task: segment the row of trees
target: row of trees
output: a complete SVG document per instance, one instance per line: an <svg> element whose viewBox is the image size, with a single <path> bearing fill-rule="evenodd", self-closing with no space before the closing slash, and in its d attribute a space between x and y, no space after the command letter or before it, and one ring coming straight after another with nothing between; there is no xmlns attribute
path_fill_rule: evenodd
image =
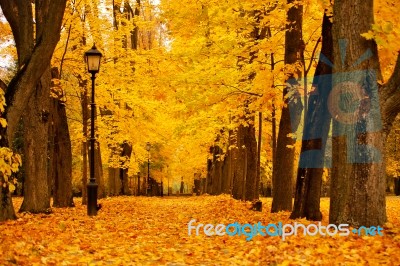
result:
<svg viewBox="0 0 400 266"><path fill-rule="evenodd" d="M316 42L316 46L322 41L321 53L312 84L314 90L308 98L307 85L307 75L310 69L304 60L305 45L302 34L303 12L303 3L293 5L288 9L284 60L286 64L293 64L298 66L286 75L286 86L283 92L285 104L282 109L277 144L273 143L273 190L272 212L283 211L292 211L291 218L305 217L312 220L321 220L320 201L323 169L332 165L330 222L339 224L348 223L355 226L383 224L386 220L385 204L386 175L384 166L385 160L385 143L395 118L399 111L398 96L399 58L391 75L385 83L382 77L378 54L378 48L370 27L374 24L373 1L341 1L333 4L333 25L330 7L326 5L322 25L321 38ZM224 153L216 145L212 150L214 160L208 164L210 179L217 184L217 192L225 192L219 189L219 184L230 184L226 190L238 199L236 184L230 182L229 170L225 171L225 167L231 168L228 163L233 149L239 153L243 149L252 149L255 145L238 142L228 146L232 149ZM292 184L295 159L294 138L300 121L302 109L304 114L304 127L297 173L295 193ZM254 153L249 164L246 154L237 156L239 164L252 165L251 169L255 170L258 158ZM332 162L326 162L326 147L332 121ZM248 180L253 183L253 172L240 172L238 180ZM246 127L255 141L254 126L245 122ZM252 188L250 194L254 195L255 186L248 187L243 190L249 193L247 189ZM292 194L295 194L294 208L292 210ZM300 99L301 92L304 96L302 105ZM246 200L257 198L253 196L248 198L246 193ZM215 160L216 153L222 160ZM354 100L357 105L354 112ZM312 61L316 47L311 56ZM275 65L272 58L271 66ZM295 3L288 0L288 4ZM225 180L219 181L223 176Z"/></svg>

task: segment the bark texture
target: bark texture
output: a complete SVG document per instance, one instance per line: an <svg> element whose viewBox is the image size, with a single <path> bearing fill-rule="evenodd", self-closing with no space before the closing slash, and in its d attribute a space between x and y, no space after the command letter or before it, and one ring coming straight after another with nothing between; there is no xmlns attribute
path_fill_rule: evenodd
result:
<svg viewBox="0 0 400 266"><path fill-rule="evenodd" d="M14 208L12 202L11 194L8 186L4 187L5 186L1 186L0 191L0 222L11 219L16 219L16 216ZM0 141L1 147L7 147L8 145L7 137L5 135L6 132L4 128L1 128L1 137ZM7 85L0 78L0 88L5 92L7 89ZM0 172L0 180L4 185L5 181L3 175Z"/></svg>
<svg viewBox="0 0 400 266"><path fill-rule="evenodd" d="M87 80L79 79L79 86L81 89L81 97L82 119L82 130L83 132L82 151L82 204L85 205L87 204L87 194L88 172L88 146L89 148L88 141L88 122L89 116L88 101L87 84Z"/></svg>
<svg viewBox="0 0 400 266"><path fill-rule="evenodd" d="M50 200L48 172L47 166L48 164L48 136L50 101L50 83L51 79L50 68L48 68L43 75L39 84L37 85L35 94L31 96L31 98L28 103L27 110L23 117L24 137L24 156L25 172L24 195L24 199L19 212L27 211L33 213L47 212L50 207Z"/></svg>
<svg viewBox="0 0 400 266"><path fill-rule="evenodd" d="M292 206L295 149L291 147L295 144L295 139L290 134L295 133L300 122L302 107L300 96L297 90L298 83L293 74L288 77L287 83L291 85L285 88L283 94L285 105L282 110L277 141L275 160L273 164L273 193L272 212L287 211L292 211ZM302 27L303 5L294 5L289 10L287 14L287 25L285 37L285 64L294 64L300 60L299 54L303 52L304 44L302 38ZM286 2L291 5L297 1L292 0ZM298 74L300 77L300 71Z"/></svg>
<svg viewBox="0 0 400 266"><path fill-rule="evenodd" d="M53 207L73 207L74 205L72 197L72 154L71 143L66 112L65 103L63 100L63 90L59 85L52 82L52 96L50 100L50 116L51 120L49 142L51 143L49 152L50 156L49 169L49 178L52 182L53 200ZM53 79L59 79L58 68L52 68L51 75Z"/></svg>
<svg viewBox="0 0 400 266"><path fill-rule="evenodd" d="M130 190L129 189L128 170L129 163L132 152L132 146L129 142L125 142L122 144L122 148L121 157L124 158L124 161L119 171L120 171L121 190L120 194L125 195L130 195L132 194Z"/></svg>
<svg viewBox="0 0 400 266"><path fill-rule="evenodd" d="M369 31L374 22L373 15L373 0L335 0L334 9L333 39L334 47L334 59L335 71L333 79L332 100L330 104L333 121L332 159L333 163L331 185L330 223L340 224L346 223L356 227L365 226L383 225L386 221L385 198L385 179L384 148L385 134L382 128L382 120L380 115L377 80L380 76L380 70L376 43L372 40L367 40L359 34ZM354 102L356 102L356 107L354 110ZM385 107L383 120L385 120Z"/></svg>
<svg viewBox="0 0 400 266"><path fill-rule="evenodd" d="M60 37L61 25L66 4L66 0L56 0L52 1L40 0L35 0L35 30L34 32L32 1L0 0L0 5L4 15L11 26L18 54L18 71L9 84L5 95L7 106L5 111L2 115L6 117L8 122L7 128L1 132L2 138L7 140L0 141L2 148L11 143L23 113L27 110L34 120L29 122L26 127L38 127L26 137L31 141L25 144L36 150L28 155L31 159L25 163L26 173L40 175L37 184L32 184L33 180L29 181L32 187L39 190L33 192L22 205L22 209L27 209L31 207L33 211L41 211L49 205L47 199L49 195L46 164L47 148L47 130L43 130L48 120L48 109L37 109L41 107L48 107L48 93L44 99L38 99L39 95L45 95L49 81L48 77L51 57ZM11 198L3 202L1 214L5 214L0 219L4 220L16 218L9 210L12 206ZM37 158L35 169L28 168L34 161L32 155L40 151L44 153ZM31 200L39 200L37 204L28 202ZM44 140L43 145L34 142ZM34 132L44 134L34 136ZM25 194L28 193L25 185ZM33 113L35 109L40 111ZM34 121L39 124L33 125ZM25 151L29 150L26 145ZM35 173L36 168L39 172Z"/></svg>
<svg viewBox="0 0 400 266"><path fill-rule="evenodd" d="M36 91L36 86L43 74L49 67L51 58L54 50L59 40L62 20L66 4L66 0L56 0L52 1L38 0L35 1L36 20L36 36L34 36L32 9L31 1L0 0L0 5L6 18L10 25L12 30L17 49L19 68L18 72L11 81L6 92L6 99L8 106L6 111L8 122L7 132L10 144L17 127L19 120L28 104L30 97Z"/></svg>
<svg viewBox="0 0 400 266"><path fill-rule="evenodd" d="M308 110L306 116L298 171L297 176L295 196L294 209L291 215L291 219L301 218L305 217L309 220L321 220L322 216L320 209L320 200L323 170L326 165L325 158L325 151L331 120L331 116L328 109L328 99L332 86L332 68L326 60L333 61L332 23L329 17L325 14L323 19L322 28L322 44L321 53L323 56L319 61L317 66L313 83L314 90L309 97L308 102Z"/></svg>

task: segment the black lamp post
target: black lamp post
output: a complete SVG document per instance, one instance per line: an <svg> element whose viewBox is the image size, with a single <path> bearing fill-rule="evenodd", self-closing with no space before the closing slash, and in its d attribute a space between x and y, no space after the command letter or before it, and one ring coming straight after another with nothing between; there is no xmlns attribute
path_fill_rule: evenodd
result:
<svg viewBox="0 0 400 266"><path fill-rule="evenodd" d="M97 205L97 195L98 185L95 178L95 165L94 161L95 153L95 107L96 109L95 100L95 76L99 71L101 58L102 56L101 52L97 50L95 44L94 44L92 48L85 53L85 61L88 67L88 71L91 75L92 84L91 101L90 105L91 107L91 125L90 148L90 179L87 185L87 213L89 216L93 216L97 215L98 206Z"/></svg>
<svg viewBox="0 0 400 266"><path fill-rule="evenodd" d="M150 196L151 189L150 182L150 159L149 161L150 155L149 153L151 146L150 142L147 142L146 145L146 149L148 153L148 170L147 187L147 196Z"/></svg>

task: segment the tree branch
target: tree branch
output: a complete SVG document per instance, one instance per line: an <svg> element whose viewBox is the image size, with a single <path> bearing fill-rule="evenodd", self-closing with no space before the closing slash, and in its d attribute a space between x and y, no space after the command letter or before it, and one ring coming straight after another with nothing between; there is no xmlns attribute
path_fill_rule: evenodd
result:
<svg viewBox="0 0 400 266"><path fill-rule="evenodd" d="M69 25L69 26L67 38L65 48L61 59L60 66L60 70L59 77L61 80L62 74L63 65L65 57L65 56L67 52L71 32L72 24Z"/></svg>
<svg viewBox="0 0 400 266"><path fill-rule="evenodd" d="M262 97L263 95L264 94L259 94L251 92L248 92L241 89L235 86L234 86L227 84L221 83L221 85L235 89L239 92L245 94L253 96Z"/></svg>
<svg viewBox="0 0 400 266"><path fill-rule="evenodd" d="M7 132L9 143L11 143L19 121L26 107L31 96L35 90L35 88L45 70L50 66L50 61L60 37L60 31L64 12L66 4L66 0L52 0L49 5L49 12L43 27L45 29L43 33L36 43L26 62L20 67L18 72L11 81L5 96L6 96L7 107L6 109L8 124Z"/></svg>
<svg viewBox="0 0 400 266"><path fill-rule="evenodd" d="M0 79L0 87L3 91L4 92L8 91L7 90L7 86L4 81Z"/></svg>
<svg viewBox="0 0 400 266"><path fill-rule="evenodd" d="M392 74L387 83L380 87L379 93L380 97L380 101L382 110L383 128L384 132L388 134L396 117L400 111L400 52L399 52L394 70Z"/></svg>
<svg viewBox="0 0 400 266"><path fill-rule="evenodd" d="M320 37L317 41L313 50L311 58L308 66L306 70L305 71L305 75L304 73L305 77L309 72L311 68L314 58L316 51L318 46L321 41L322 38Z"/></svg>

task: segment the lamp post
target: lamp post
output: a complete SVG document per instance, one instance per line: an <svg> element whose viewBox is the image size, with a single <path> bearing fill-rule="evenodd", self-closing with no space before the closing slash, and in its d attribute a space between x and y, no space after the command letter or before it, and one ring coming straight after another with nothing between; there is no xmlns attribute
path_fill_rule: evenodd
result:
<svg viewBox="0 0 400 266"><path fill-rule="evenodd" d="M92 84L91 101L90 105L91 107L91 124L90 147L90 179L87 185L87 213L89 216L93 216L97 215L98 206L97 205L97 195L98 185L95 178L95 167L94 163L95 151L95 110L96 106L95 101L95 76L99 71L101 58L102 56L101 52L97 50L95 44L94 44L92 48L85 53L85 61L87 65L88 71L91 75Z"/></svg>
<svg viewBox="0 0 400 266"><path fill-rule="evenodd" d="M147 196L150 196L151 189L150 182L150 155L149 153L151 146L150 142L147 142L146 145L146 149L148 153L148 170L147 187Z"/></svg>

